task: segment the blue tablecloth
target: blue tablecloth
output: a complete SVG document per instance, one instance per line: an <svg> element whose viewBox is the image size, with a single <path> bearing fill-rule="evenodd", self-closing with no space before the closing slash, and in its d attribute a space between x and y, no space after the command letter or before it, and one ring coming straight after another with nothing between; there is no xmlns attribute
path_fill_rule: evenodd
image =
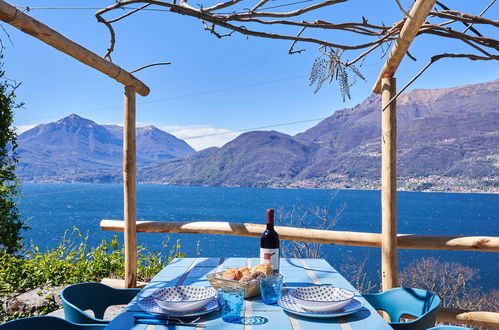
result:
<svg viewBox="0 0 499 330"><path fill-rule="evenodd" d="M329 284L355 291L357 298L363 300L365 306L355 313L344 317L324 319L308 318L286 313L277 305L271 306L265 305L258 296L245 301L244 318L260 320L252 324L232 324L223 322L218 311L204 316L200 319L207 329L264 329L281 330L279 329L308 330L323 329L362 330L391 329L387 322L370 306L345 278L323 259L307 259L285 258L281 259L280 272L284 277L285 285L290 288L317 284ZM246 266L250 267L259 263L259 258L179 258L174 260L152 279L137 297L126 307L125 311L112 320L107 329L119 330L128 329L188 329L187 327L177 326L156 326L140 324L134 324L133 313L141 311L137 304L138 300L148 296L155 290L161 287L179 285L210 286L206 276L211 273L229 268L236 268Z"/></svg>

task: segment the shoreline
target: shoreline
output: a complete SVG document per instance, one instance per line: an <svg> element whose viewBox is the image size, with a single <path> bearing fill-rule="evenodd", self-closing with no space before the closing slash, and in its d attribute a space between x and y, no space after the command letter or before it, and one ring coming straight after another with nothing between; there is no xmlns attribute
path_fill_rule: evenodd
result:
<svg viewBox="0 0 499 330"><path fill-rule="evenodd" d="M299 190L297 189L312 190L337 190L360 191L381 191L379 189L348 187L321 187L299 186L255 186L207 185L178 185L161 182L156 182L138 182L137 185L160 185L176 187L209 187L232 188L280 189ZM438 193L461 194L484 194L497 195L499 194L499 190L483 191L455 190L456 191L442 190L417 190L397 189L397 192L412 193ZM23 184L57 184L66 185L70 184L81 185L106 185L110 184L115 185L122 185L122 182L86 182L54 181L49 180L45 181L24 181L20 182L21 188Z"/></svg>

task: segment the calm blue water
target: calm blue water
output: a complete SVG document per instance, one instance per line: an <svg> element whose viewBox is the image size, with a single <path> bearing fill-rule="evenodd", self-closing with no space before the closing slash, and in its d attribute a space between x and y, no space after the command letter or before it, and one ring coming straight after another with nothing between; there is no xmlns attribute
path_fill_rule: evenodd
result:
<svg viewBox="0 0 499 330"><path fill-rule="evenodd" d="M294 205L312 208L327 206L330 200L331 191L326 190L202 187L177 187L158 185L139 185L137 189L137 219L165 221L198 221L265 222L265 209L272 208L290 211ZM24 234L27 240L32 239L39 247L53 247L58 244L65 231L75 226L84 232L90 231L90 243L96 245L104 238L109 239L117 233L100 231L99 225L100 219L123 219L123 194L121 185L103 184L24 184L20 209L32 229ZM398 232L403 233L438 235L476 235L499 236L499 195L487 194L411 193L401 191L398 195ZM337 193L333 203L333 209L342 204L346 206L334 230L370 232L381 232L380 191L362 191L342 190ZM259 240L255 238L196 234L171 234L171 240L181 239L182 250L193 257L199 240L201 256L257 256L259 252ZM480 279L475 283L487 289L499 287L496 275L499 269L499 257L498 253L447 251L399 250L399 262L401 268L417 258L424 256L435 256L444 260L457 261L467 266L480 269ZM366 270L372 278L378 278L380 253L378 248L370 248L328 245L323 248L324 257L337 269L350 260L361 260L368 258ZM138 242L153 250L161 250L161 242L166 241L166 234L143 233L138 235Z"/></svg>

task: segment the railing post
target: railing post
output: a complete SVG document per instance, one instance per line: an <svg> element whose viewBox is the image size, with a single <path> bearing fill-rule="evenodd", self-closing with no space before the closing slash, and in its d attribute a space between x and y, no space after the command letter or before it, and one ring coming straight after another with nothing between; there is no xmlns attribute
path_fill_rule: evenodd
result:
<svg viewBox="0 0 499 330"><path fill-rule="evenodd" d="M137 281L137 251L136 228L136 126L136 99L135 88L130 86L126 86L124 100L124 119L123 142L123 173L124 195L124 237L125 259L125 287L129 288L136 287Z"/></svg>
<svg viewBox="0 0 499 330"><path fill-rule="evenodd" d="M385 291L398 286L397 238L397 218L396 195L396 99L382 112L382 130L381 143L382 155L381 178L381 191L382 223L381 248L382 258L381 262L382 270L382 290ZM381 90L382 94L382 108L383 110L390 100L396 93L396 80L392 77L387 78L382 78Z"/></svg>

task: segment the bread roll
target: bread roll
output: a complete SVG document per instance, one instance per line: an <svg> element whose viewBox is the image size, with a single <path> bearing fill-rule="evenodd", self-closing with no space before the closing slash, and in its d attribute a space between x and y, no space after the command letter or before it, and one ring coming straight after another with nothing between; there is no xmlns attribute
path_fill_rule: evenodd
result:
<svg viewBox="0 0 499 330"><path fill-rule="evenodd" d="M252 269L252 273L259 272L261 272L267 275L269 275L273 273L273 267L269 264L259 264Z"/></svg>
<svg viewBox="0 0 499 330"><path fill-rule="evenodd" d="M243 276L250 275L251 272L250 271L248 268L249 267L244 266L246 267L242 267L237 270L241 271L243 274Z"/></svg>
<svg viewBox="0 0 499 330"><path fill-rule="evenodd" d="M266 275L262 272L258 271L254 272L252 272L250 276L251 280L256 280L260 278L260 277Z"/></svg>
<svg viewBox="0 0 499 330"><path fill-rule="evenodd" d="M228 269L223 273L223 277L226 279L231 280L239 280L243 277L243 273L240 270L236 269Z"/></svg>
<svg viewBox="0 0 499 330"><path fill-rule="evenodd" d="M249 273L248 274L243 276L239 281L239 282L246 283L250 282L254 280Z"/></svg>

